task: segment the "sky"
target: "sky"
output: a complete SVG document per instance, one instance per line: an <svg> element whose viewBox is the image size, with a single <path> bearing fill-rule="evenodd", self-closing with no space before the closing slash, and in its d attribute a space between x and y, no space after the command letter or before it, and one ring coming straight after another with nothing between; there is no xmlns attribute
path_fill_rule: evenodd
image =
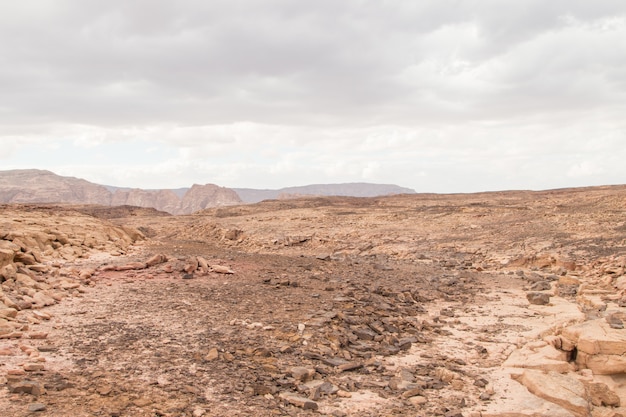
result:
<svg viewBox="0 0 626 417"><path fill-rule="evenodd" d="M0 3L0 170L38 168L107 185L147 188L175 188L210 183L231 187L276 188L317 183L371 182L396 184L423 192L469 192L517 189L541 189L626 183L626 3L622 0L378 0L317 0L313 2L290 0L31 0Z"/></svg>

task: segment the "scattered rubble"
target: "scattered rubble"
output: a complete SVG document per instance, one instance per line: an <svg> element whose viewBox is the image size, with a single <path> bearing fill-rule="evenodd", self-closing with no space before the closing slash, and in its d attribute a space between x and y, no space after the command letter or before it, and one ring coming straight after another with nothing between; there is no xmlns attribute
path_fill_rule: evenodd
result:
<svg viewBox="0 0 626 417"><path fill-rule="evenodd" d="M400 196L374 199L328 198L281 201L217 209L190 216L135 216L118 218L100 209L96 218L75 207L33 206L3 206L0 224L0 380L0 407L13 415L116 415L120 416L229 415L419 415L480 417L541 416L626 416L626 329L626 230L621 216L626 194L620 187L531 194L520 193L456 196Z"/></svg>

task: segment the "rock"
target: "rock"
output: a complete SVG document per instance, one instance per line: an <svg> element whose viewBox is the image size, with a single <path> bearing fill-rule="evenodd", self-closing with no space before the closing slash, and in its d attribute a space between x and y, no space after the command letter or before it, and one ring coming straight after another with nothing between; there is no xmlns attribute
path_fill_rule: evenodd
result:
<svg viewBox="0 0 626 417"><path fill-rule="evenodd" d="M193 417L201 417L205 415L206 411L205 409L199 407L195 407L192 413Z"/></svg>
<svg viewBox="0 0 626 417"><path fill-rule="evenodd" d="M357 370L363 367L363 364L358 362L349 362L339 365L337 368L340 372Z"/></svg>
<svg viewBox="0 0 626 417"><path fill-rule="evenodd" d="M450 382L457 377L456 373L445 368L437 368L435 372L435 375L442 381L448 383Z"/></svg>
<svg viewBox="0 0 626 417"><path fill-rule="evenodd" d="M199 256L197 257L198 265L198 266L201 271L206 273L210 271L210 267L207 260L204 258Z"/></svg>
<svg viewBox="0 0 626 417"><path fill-rule="evenodd" d="M576 363L583 368L591 369L596 374L617 374L626 372L626 332L622 329L614 329L603 319L587 321L573 326L570 326L562 330L561 336L576 345L577 350Z"/></svg>
<svg viewBox="0 0 626 417"><path fill-rule="evenodd" d="M408 398L408 401L411 402L412 405L419 408L428 402L427 398L424 397L420 395L418 395Z"/></svg>
<svg viewBox="0 0 626 417"><path fill-rule="evenodd" d="M213 361L219 358L219 353L217 349L218 348L211 348L207 354L204 359L207 361Z"/></svg>
<svg viewBox="0 0 626 417"><path fill-rule="evenodd" d="M14 318L17 316L18 310L14 308L3 308L1 309L0 310L0 318Z"/></svg>
<svg viewBox="0 0 626 417"><path fill-rule="evenodd" d="M116 267L115 270L119 271L140 270L147 268L147 264L143 262L132 262L119 266Z"/></svg>
<svg viewBox="0 0 626 417"><path fill-rule="evenodd" d="M535 283L529 288L533 291L542 291L551 290L551 286L550 282L546 281L540 281Z"/></svg>
<svg viewBox="0 0 626 417"><path fill-rule="evenodd" d="M4 278L4 280L14 280L16 277L17 270L14 264L8 264L0 269L0 282L2 282L2 278Z"/></svg>
<svg viewBox="0 0 626 417"><path fill-rule="evenodd" d="M580 367L592 370L594 374L601 375L613 375L626 373L626 356L597 354L595 355L588 355L587 353L579 351L576 357L576 362Z"/></svg>
<svg viewBox="0 0 626 417"><path fill-rule="evenodd" d="M564 286L579 286L580 284L580 279L576 277L565 275L567 276L560 276L558 280L558 284Z"/></svg>
<svg viewBox="0 0 626 417"><path fill-rule="evenodd" d="M33 295L33 300L34 302L36 307L39 308L56 304L56 303L55 299L45 293L41 291L38 292Z"/></svg>
<svg viewBox="0 0 626 417"><path fill-rule="evenodd" d="M199 265L198 261L196 257L192 257L183 267L183 271L189 274L191 274L197 270Z"/></svg>
<svg viewBox="0 0 626 417"><path fill-rule="evenodd" d="M42 371L46 368L45 367L42 363L27 363L23 365L23 369L26 371L32 372L35 371Z"/></svg>
<svg viewBox="0 0 626 417"><path fill-rule="evenodd" d="M614 314L610 314L605 317L606 322L608 323L611 328L616 329L624 329L624 324L622 320L618 315Z"/></svg>
<svg viewBox="0 0 626 417"><path fill-rule="evenodd" d="M33 310L32 313L35 318L42 320L49 320L53 317L49 314L38 310Z"/></svg>
<svg viewBox="0 0 626 417"><path fill-rule="evenodd" d="M32 254L28 253L20 252L16 252L13 261L15 262L19 262L25 265L34 265L38 263L34 256Z"/></svg>
<svg viewBox="0 0 626 417"><path fill-rule="evenodd" d="M305 382L312 380L316 373L315 369L298 366L291 368L291 375L296 381Z"/></svg>
<svg viewBox="0 0 626 417"><path fill-rule="evenodd" d="M38 412L45 411L46 409L46 405L42 403L32 403L28 405L28 411L32 413L33 412Z"/></svg>
<svg viewBox="0 0 626 417"><path fill-rule="evenodd" d="M81 280L85 280L91 278L96 271L92 268L86 268L79 271L79 277Z"/></svg>
<svg viewBox="0 0 626 417"><path fill-rule="evenodd" d="M2 248L0 248L0 269L1 269L8 265L12 263L15 255L15 253L13 250Z"/></svg>
<svg viewBox="0 0 626 417"><path fill-rule="evenodd" d="M525 369L521 375L513 375L512 377L527 388L530 392L539 397L556 404L572 412L575 416L586 417L589 415L590 411L589 405L586 399L586 392L584 384L578 380L568 376L552 371L546 372L535 370Z"/></svg>
<svg viewBox="0 0 626 417"><path fill-rule="evenodd" d="M529 292L528 291L527 296L528 301L532 304L539 305L545 305L549 304L550 300L550 296L548 293L536 292Z"/></svg>
<svg viewBox="0 0 626 417"><path fill-rule="evenodd" d="M160 254L156 254L147 260L145 263L147 267L152 267L159 264L167 262L168 259L166 255Z"/></svg>
<svg viewBox="0 0 626 417"><path fill-rule="evenodd" d="M139 398L133 401L133 404L138 407L144 407L148 406L154 402L148 398L142 397L143 398Z"/></svg>
<svg viewBox="0 0 626 417"><path fill-rule="evenodd" d="M512 352L509 357L503 364L504 367L510 367L536 369L547 371L555 371L561 373L575 370L573 364L569 363L569 353L563 350L558 349L552 345L546 344L543 346L535 346L528 344L523 347Z"/></svg>
<svg viewBox="0 0 626 417"><path fill-rule="evenodd" d="M13 382L9 382L8 388L11 393L27 393L36 396L42 395L46 392L44 387L41 383L33 381L24 380L24 381Z"/></svg>
<svg viewBox="0 0 626 417"><path fill-rule="evenodd" d="M211 270L216 273L225 274L234 274L234 271L229 268L225 266L219 265L211 265Z"/></svg>
<svg viewBox="0 0 626 417"><path fill-rule="evenodd" d="M15 279L16 283L22 287L31 288L37 288L37 282L29 276L25 274L21 273L18 272Z"/></svg>
<svg viewBox="0 0 626 417"><path fill-rule="evenodd" d="M295 406L302 408L306 410L317 410L319 405L315 402L309 399L290 392L283 392L279 394L280 398L289 403Z"/></svg>
<svg viewBox="0 0 626 417"><path fill-rule="evenodd" d="M619 407L621 404L620 397L616 393L609 389L609 388L606 384L597 382L586 382L587 390L588 394L591 401L594 406L604 406Z"/></svg>
<svg viewBox="0 0 626 417"><path fill-rule="evenodd" d="M373 341L377 334L372 330L369 328L353 328L352 331L359 339L369 341Z"/></svg>

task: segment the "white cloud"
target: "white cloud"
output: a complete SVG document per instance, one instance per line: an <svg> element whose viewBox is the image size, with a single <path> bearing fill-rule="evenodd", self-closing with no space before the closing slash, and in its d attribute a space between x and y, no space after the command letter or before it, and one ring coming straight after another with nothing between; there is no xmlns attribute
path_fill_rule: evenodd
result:
<svg viewBox="0 0 626 417"><path fill-rule="evenodd" d="M372 181L396 183L430 191L469 191L504 188L542 188L622 181L626 174L623 164L604 162L626 156L622 145L626 139L626 6L622 0L569 0L510 2L487 0L460 2L451 0L376 2L321 0L310 4L281 0L261 2L239 0L202 2L197 0L80 2L60 0L52 8L47 1L0 3L0 37L12 40L0 44L0 54L8 64L0 67L0 157L4 167L42 167L107 183L138 186L184 186L194 182L212 182L234 186L276 187L314 182Z"/></svg>

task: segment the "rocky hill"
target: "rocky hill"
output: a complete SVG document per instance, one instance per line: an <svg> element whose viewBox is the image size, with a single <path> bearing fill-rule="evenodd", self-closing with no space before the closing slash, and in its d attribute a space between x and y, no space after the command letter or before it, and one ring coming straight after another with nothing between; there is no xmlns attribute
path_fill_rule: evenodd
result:
<svg viewBox="0 0 626 417"><path fill-rule="evenodd" d="M233 190L212 184L194 185L181 196L180 190L150 190L107 187L76 178L60 176L48 171L31 169L33 170L18 170L0 171L0 203L51 203L94 204L112 206L130 205L141 207L150 207L173 214L189 214L195 211L211 207L226 206L241 203L241 200Z"/></svg>
<svg viewBox="0 0 626 417"><path fill-rule="evenodd" d="M391 184L351 183L345 183L341 184L315 184L303 186L280 188L282 189L265 189L233 188L237 193L244 203L254 203L271 199L280 199L307 196L339 196L362 197L374 197L399 194L416 194L415 190Z"/></svg>
<svg viewBox="0 0 626 417"><path fill-rule="evenodd" d="M103 186L89 182L85 180L72 177L59 176L49 171L30 169L28 170L18 170L0 171L0 203L50 203L57 202L77 204L85 203L107 205L111 204L111 193Z"/></svg>

